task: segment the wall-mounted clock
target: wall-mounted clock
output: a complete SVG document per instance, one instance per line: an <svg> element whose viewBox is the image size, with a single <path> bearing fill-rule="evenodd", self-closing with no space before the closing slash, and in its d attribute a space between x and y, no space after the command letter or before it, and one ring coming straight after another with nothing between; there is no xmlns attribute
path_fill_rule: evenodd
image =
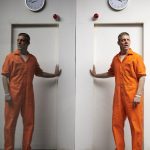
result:
<svg viewBox="0 0 150 150"><path fill-rule="evenodd" d="M32 11L38 11L42 10L46 2L46 0L25 0L25 3L28 9Z"/></svg>
<svg viewBox="0 0 150 150"><path fill-rule="evenodd" d="M127 4L128 4L128 0L108 0L108 3L112 9L117 10L121 10L125 8L126 8Z"/></svg>

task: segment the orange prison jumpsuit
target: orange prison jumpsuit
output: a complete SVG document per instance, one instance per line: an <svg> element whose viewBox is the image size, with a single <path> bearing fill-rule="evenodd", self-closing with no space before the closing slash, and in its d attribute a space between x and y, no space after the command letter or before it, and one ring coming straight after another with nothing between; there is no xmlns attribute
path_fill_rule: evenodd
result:
<svg viewBox="0 0 150 150"><path fill-rule="evenodd" d="M112 126L114 138L116 146L116 150L125 150L124 133L124 124L126 117L128 118L131 130L132 138L132 150L142 150L143 148L143 96L142 96L140 104L138 104L136 108L132 108L134 96L136 95L136 90L137 92L139 78L146 75L145 66L141 57L141 56L129 49L127 56L126 56L122 62L121 62L119 58L119 54L118 54L114 57L110 68L108 71L110 74L115 76L115 89L113 105L113 106Z"/></svg>
<svg viewBox="0 0 150 150"><path fill-rule="evenodd" d="M10 93L12 97L12 104L10 107L6 101L5 104L5 119L4 134L5 142L4 144L5 150L14 150L14 146L15 130L18 117L18 116L20 112L22 117L23 123L23 135L22 146L22 150L31 150L31 146L30 145L31 143L34 126L34 97L32 81L33 81L34 74L38 74L42 71L40 68L38 63L36 59L33 55L29 54L28 53L28 58L26 62L21 58L19 49L17 50L12 53L8 55L7 56L3 65L2 70L2 75L9 77L9 85Z"/></svg>

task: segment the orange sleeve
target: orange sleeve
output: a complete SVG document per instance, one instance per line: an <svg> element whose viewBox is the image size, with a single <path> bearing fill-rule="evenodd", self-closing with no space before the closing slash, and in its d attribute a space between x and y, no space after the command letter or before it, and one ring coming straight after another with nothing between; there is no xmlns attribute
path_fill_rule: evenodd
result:
<svg viewBox="0 0 150 150"><path fill-rule="evenodd" d="M2 73L1 74L6 76L9 77L11 72L11 60L10 55L7 55L5 59L4 63L2 67Z"/></svg>
<svg viewBox="0 0 150 150"><path fill-rule="evenodd" d="M114 58L113 60L108 71L109 74L113 76L114 76L114 64L113 66L114 62Z"/></svg>
<svg viewBox="0 0 150 150"><path fill-rule="evenodd" d="M40 66L36 58L35 71L35 75L38 75L42 73L43 71L40 67Z"/></svg>
<svg viewBox="0 0 150 150"><path fill-rule="evenodd" d="M144 64L143 60L141 56L139 56L137 60L137 64L136 69L137 77L140 78L142 76L146 76L146 68Z"/></svg>

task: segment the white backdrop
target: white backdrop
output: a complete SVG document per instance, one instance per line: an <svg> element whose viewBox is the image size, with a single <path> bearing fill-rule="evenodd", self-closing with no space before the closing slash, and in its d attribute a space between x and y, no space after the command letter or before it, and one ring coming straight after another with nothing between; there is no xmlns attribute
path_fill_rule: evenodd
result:
<svg viewBox="0 0 150 150"><path fill-rule="evenodd" d="M150 8L149 10L150 1L144 0L130 0L127 8L121 11L113 11L108 5L107 0L47 0L45 8L41 11L36 13L30 11L25 7L24 0L0 0L0 34L0 66L1 68L6 54L11 51L11 35L11 24L59 24L59 30L57 27L52 37L58 44L59 53L52 53L56 56L49 61L54 60L46 67L45 63L52 56L41 56L40 50L44 48L44 41L41 41L41 48L36 47L36 44L30 47L35 53L34 48L39 50L36 54L40 62L41 66L52 71L54 67L53 64L58 61L63 71L58 83L57 87L50 88L46 79L35 79L35 81L47 90L46 97L52 92L52 97L57 95L56 102L54 97L53 101L48 101L54 106L50 111L52 115L44 117L42 121L43 125L41 123L40 109L48 108L45 103L41 104L38 100L36 109L40 112L36 112L37 116L36 121L37 126L33 140L34 148L43 147L49 147L49 143L56 146L58 150L111 150L114 144L111 129L111 107L114 82L113 84L113 79L109 79L93 82L93 80L89 74L89 70L95 62L98 71L102 71L108 68L113 54L118 51L116 40L116 37L121 30L128 24L133 24L133 28L135 29L134 35L130 29L127 31L131 32L132 47L138 52L143 54L144 59L147 69L147 74L145 87L144 120L144 150L150 150L150 145L149 141L150 137L150 120L149 115L150 111L149 107L150 103L149 99L150 95L150 75L149 77L150 70L149 65L150 61L149 57L150 53L149 49L150 29ZM0 148L3 148L3 131L4 119L3 115L4 101L4 97L2 83L0 83ZM117 28L117 32L113 32L115 27L109 26L112 32L108 32L103 24L120 24ZM54 13L60 14L61 22L56 22L52 17ZM18 135L16 142L16 147L20 147L21 131L17 131ZM111 49L109 47L101 53L102 48L108 44L106 37L112 45L113 44ZM46 139L40 141L39 135L49 137L55 136L52 140ZM99 13L99 17L96 21L92 21L92 17L95 13ZM95 42L101 40L101 31L103 34L103 45ZM53 120L48 120L48 126L44 125L47 117L49 117ZM100 24L103 30L99 30L99 27L94 27L94 24ZM39 131L45 126L47 130ZM50 47L55 49L53 43ZM53 127L56 121L57 127ZM110 50L112 54L108 56ZM37 98L39 93L35 93ZM139 39L139 43L135 42ZM104 61L106 65L102 65ZM56 115L56 119L52 117ZM17 127L21 129L21 125ZM49 36L46 32L46 37ZM112 40L108 37L113 37ZM135 28L134 28L137 23L136 30ZM45 37L42 33L43 39ZM121 23L123 26L120 28ZM51 125L50 129L47 128ZM127 128L127 134L129 133ZM32 39L34 44L34 39Z"/></svg>

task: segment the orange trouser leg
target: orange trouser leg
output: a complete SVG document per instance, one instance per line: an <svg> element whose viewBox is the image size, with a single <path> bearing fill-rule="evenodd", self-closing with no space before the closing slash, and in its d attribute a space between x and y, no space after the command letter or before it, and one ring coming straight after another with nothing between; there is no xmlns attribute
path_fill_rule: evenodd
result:
<svg viewBox="0 0 150 150"><path fill-rule="evenodd" d="M131 107L130 105L127 109L128 117L130 125L132 137L132 150L143 150L143 99L140 104L138 104L136 108L133 109L132 105Z"/></svg>
<svg viewBox="0 0 150 150"><path fill-rule="evenodd" d="M31 144L32 138L34 127L34 100L31 100L30 98L30 105L28 102L28 100L27 100L23 103L21 113L23 121L23 137L22 146L22 150L31 150Z"/></svg>
<svg viewBox="0 0 150 150"><path fill-rule="evenodd" d="M15 133L16 125L19 113L20 107L20 105L18 105L14 103L13 102L10 106L6 101L5 103L5 118L4 133L4 149L7 150L14 150Z"/></svg>
<svg viewBox="0 0 150 150"><path fill-rule="evenodd" d="M116 150L125 150L124 134L124 126L125 118L126 118L124 113L125 112L120 110L119 112L119 108L114 108L113 113L112 127L113 131L114 138L116 146Z"/></svg>
<svg viewBox="0 0 150 150"><path fill-rule="evenodd" d="M119 95L120 90L116 91L118 92L116 95L116 92L114 96L113 109L112 124L112 128L115 142L116 146L116 150L125 150L124 134L124 123L126 118L126 114L125 112L123 103L120 97L119 98L120 93Z"/></svg>

